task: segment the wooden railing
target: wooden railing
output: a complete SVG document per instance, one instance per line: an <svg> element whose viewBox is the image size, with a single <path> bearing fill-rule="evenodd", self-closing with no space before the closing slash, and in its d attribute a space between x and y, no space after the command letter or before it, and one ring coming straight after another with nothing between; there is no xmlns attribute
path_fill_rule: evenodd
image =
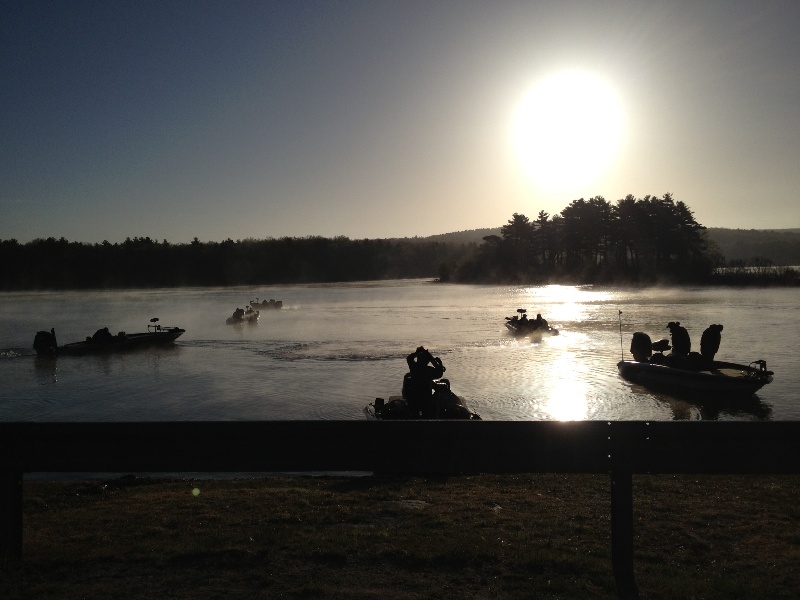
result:
<svg viewBox="0 0 800 600"><path fill-rule="evenodd" d="M419 474L514 473L573 473L610 475L612 567L620 598L638 598L634 572L632 475L637 474L800 474L800 422L567 422L418 421L414 422L347 421L271 421L261 422L12 423L0 423L0 558L12 562L22 558L22 479L25 472L269 472L354 471Z"/></svg>

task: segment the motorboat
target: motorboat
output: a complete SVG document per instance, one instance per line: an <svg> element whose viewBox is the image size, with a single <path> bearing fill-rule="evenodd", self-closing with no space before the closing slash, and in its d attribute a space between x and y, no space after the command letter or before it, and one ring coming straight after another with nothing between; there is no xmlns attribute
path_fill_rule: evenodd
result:
<svg viewBox="0 0 800 600"><path fill-rule="evenodd" d="M411 403L403 395L390 396L386 399L379 397L365 407L364 412L367 419L388 420L413 420L436 419L481 420L480 416L468 408L464 401L453 393L450 389L450 382L446 378L434 381L434 392L428 401L424 402L421 406L413 408Z"/></svg>
<svg viewBox="0 0 800 600"><path fill-rule="evenodd" d="M663 364L621 360L617 365L620 374L624 379L647 388L659 391L670 391L689 394L740 397L751 396L767 384L773 381L774 372L767 370L766 361L756 360L748 365L730 362L716 361L701 370L673 367Z"/></svg>
<svg viewBox="0 0 800 600"><path fill-rule="evenodd" d="M630 348L635 360L620 360L617 365L620 375L626 380L652 390L703 398L719 397L730 398L742 398L751 396L764 386L772 382L774 373L767 369L767 363L763 360L756 360L746 364L714 360L695 352L691 352L686 356L673 352L665 356L664 351L670 349L668 340L661 340L651 345L649 336L641 332L635 332ZM658 350L653 354L652 349Z"/></svg>
<svg viewBox="0 0 800 600"><path fill-rule="evenodd" d="M246 309L237 308L231 316L226 319L226 324L232 325L233 324L252 324L257 322L259 318L259 311L253 310L250 306Z"/></svg>
<svg viewBox="0 0 800 600"><path fill-rule="evenodd" d="M163 346L171 344L186 331L182 328L158 325L159 318L152 318L146 332L129 334L123 331L114 335L110 333L107 327L96 331L92 336L87 336L84 341L69 343L62 346L58 346L54 327L49 331L40 331L36 333L33 346L39 356L71 355L78 355L125 352L153 346Z"/></svg>
<svg viewBox="0 0 800 600"><path fill-rule="evenodd" d="M260 310L279 309L283 307L283 302L279 300L270 299L259 302L257 297L256 300L250 302L250 307L255 310Z"/></svg>
<svg viewBox="0 0 800 600"><path fill-rule="evenodd" d="M365 407L364 412L368 419L394 420L445 419L480 420L480 416L469 409L463 401L450 390L450 380L442 377L446 369L440 358L434 356L421 345L416 350L407 356L409 371L404 375L401 396L389 396L388 401L379 397Z"/></svg>
<svg viewBox="0 0 800 600"><path fill-rule="evenodd" d="M527 309L519 308L516 315L509 317L505 317L505 326L513 336L525 337L529 336L533 337L554 336L559 334L558 329L551 327L546 320L542 318L540 313L535 319L528 319L527 314Z"/></svg>

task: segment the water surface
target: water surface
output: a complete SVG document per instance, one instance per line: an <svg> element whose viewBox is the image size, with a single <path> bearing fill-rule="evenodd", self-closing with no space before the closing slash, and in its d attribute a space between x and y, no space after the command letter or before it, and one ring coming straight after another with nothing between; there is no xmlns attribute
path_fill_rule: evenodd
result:
<svg viewBox="0 0 800 600"><path fill-rule="evenodd" d="M799 419L800 360L791 342L800 328L800 291L793 289L738 289L714 288L625 290L593 287L551 286L540 287L441 285L426 280L324 285L118 291L3 293L0 301L0 421L121 421L306 419L361 419L363 406L376 397L399 394L406 367L405 356L421 343L443 359L453 390L486 420L544 420ZM765 358L776 379L749 402L730 406L699 404L649 392L619 378L615 363L628 351L632 331L646 331L654 340L668 335L666 323L677 320L687 327L697 350L701 331L713 322L725 325L718 359L747 363ZM128 332L143 331L152 316L187 330L174 347L111 356L35 358L31 345L36 330L55 328L60 344L81 340L101 327ZM502 323L520 306L542 314L562 335L535 342L510 337ZM284 309L263 312L256 326L228 326L224 319L256 297L284 300Z"/></svg>

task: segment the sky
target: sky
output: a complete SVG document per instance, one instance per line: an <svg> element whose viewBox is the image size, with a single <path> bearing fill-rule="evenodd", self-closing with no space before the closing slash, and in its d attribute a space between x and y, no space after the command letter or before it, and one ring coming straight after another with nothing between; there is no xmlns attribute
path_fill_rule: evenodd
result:
<svg viewBox="0 0 800 600"><path fill-rule="evenodd" d="M175 243L310 236L369 238L414 237L504 225L516 212L535 219L541 210L555 216L576 199L601 196L613 204L622 197L673 194L706 228L773 229L800 228L800 3L795 0L575 1L368 0L364 1L127 0L69 1L5 0L0 7L0 239L61 238L88 243L144 237Z"/></svg>

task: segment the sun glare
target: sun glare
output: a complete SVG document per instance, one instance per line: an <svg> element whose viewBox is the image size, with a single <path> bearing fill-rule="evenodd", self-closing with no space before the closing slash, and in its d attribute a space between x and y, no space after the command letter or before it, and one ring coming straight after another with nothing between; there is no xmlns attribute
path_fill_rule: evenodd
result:
<svg viewBox="0 0 800 600"><path fill-rule="evenodd" d="M590 183L604 174L615 158L622 138L623 118L621 105L612 88L600 78L584 72L570 71L552 75L538 82L523 98L516 110L513 131L516 153L526 173L537 185L552 191L564 191Z"/></svg>
<svg viewBox="0 0 800 600"><path fill-rule="evenodd" d="M587 396L588 392L586 382L581 377L562 377L554 380L547 394L547 399L544 409L553 418L560 421L584 420L588 418L589 409ZM568 355L556 361L555 368L562 368L564 373L577 372L574 355Z"/></svg>

